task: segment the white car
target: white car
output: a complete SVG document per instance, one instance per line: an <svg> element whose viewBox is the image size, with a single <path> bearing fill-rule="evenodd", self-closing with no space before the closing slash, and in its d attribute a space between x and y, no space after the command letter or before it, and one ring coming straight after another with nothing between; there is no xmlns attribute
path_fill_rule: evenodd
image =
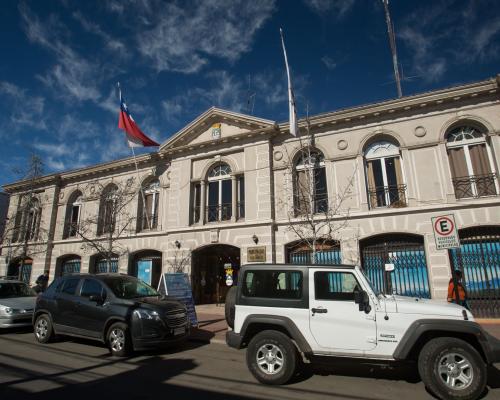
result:
<svg viewBox="0 0 500 400"><path fill-rule="evenodd" d="M21 281L2 278L0 278L0 328L9 328L31 326L32 324L32 317L36 299L36 293L25 283Z"/></svg>
<svg viewBox="0 0 500 400"><path fill-rule="evenodd" d="M487 380L487 364L500 361L500 341L488 334L475 322L472 314L463 307L442 301L377 294L359 267L339 265L332 266L276 265L246 265L240 269L238 285L228 296L226 311L228 323L234 329L227 332L226 341L229 346L239 349L247 347L247 365L258 381L268 384L284 384L293 377L301 363L335 363L339 356L351 359L385 361L390 362L411 360L417 362L421 379L432 392L444 399L477 399L484 390Z"/></svg>

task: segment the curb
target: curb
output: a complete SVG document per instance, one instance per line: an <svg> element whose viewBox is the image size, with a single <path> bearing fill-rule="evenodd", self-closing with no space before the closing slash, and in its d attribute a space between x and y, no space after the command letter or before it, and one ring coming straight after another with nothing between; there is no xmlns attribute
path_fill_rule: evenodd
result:
<svg viewBox="0 0 500 400"><path fill-rule="evenodd" d="M479 324L486 325L500 325L500 320L499 318L493 319L485 319L477 318L473 321Z"/></svg>
<svg viewBox="0 0 500 400"><path fill-rule="evenodd" d="M198 337L190 337L189 336L188 341L200 343L209 344L226 344L226 342L224 339L214 338L206 339Z"/></svg>

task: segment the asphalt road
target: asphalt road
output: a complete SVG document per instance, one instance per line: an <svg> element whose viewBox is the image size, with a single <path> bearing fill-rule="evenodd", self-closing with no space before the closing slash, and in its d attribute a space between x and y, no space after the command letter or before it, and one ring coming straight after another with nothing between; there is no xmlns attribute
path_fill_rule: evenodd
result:
<svg viewBox="0 0 500 400"><path fill-rule="evenodd" d="M94 400L110 398L117 399L226 399L235 400L252 398L277 400L282 399L339 399L358 400L379 399L390 400L433 399L416 377L416 370L411 367L392 367L343 363L334 370L300 378L295 383L279 387L264 386L256 382L247 370L244 360L245 352L233 350L221 344L188 343L181 351L142 353L127 359L111 358L106 348L88 341L68 339L47 345L36 344L32 332L0 332L0 399L14 400L19 399L57 399L74 400L79 399ZM500 399L500 365L490 370L490 383L497 388L490 388L484 399Z"/></svg>

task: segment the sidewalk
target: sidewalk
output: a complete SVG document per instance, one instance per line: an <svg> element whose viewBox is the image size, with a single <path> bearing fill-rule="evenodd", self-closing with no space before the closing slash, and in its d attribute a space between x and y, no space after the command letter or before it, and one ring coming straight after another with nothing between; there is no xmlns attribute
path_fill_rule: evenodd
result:
<svg viewBox="0 0 500 400"><path fill-rule="evenodd" d="M228 328L225 318L225 309L224 304L217 305L213 304L209 304L207 305L197 305L196 310L198 322L198 327L192 329L191 340L214 343L220 343L225 344L225 335Z"/></svg>
<svg viewBox="0 0 500 400"><path fill-rule="evenodd" d="M199 324L197 328L192 328L191 340L204 342L217 343L221 343L225 344L225 335L228 328L225 319L225 312L224 303L218 306L214 304L209 304L207 305L200 305L196 306L196 310ZM476 321L488 332L492 335L500 339L500 319L477 319Z"/></svg>

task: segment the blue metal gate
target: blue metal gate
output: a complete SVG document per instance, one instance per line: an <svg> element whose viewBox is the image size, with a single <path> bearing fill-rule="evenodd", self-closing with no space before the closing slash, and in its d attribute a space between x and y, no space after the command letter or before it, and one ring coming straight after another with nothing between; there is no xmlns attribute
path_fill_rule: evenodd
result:
<svg viewBox="0 0 500 400"><path fill-rule="evenodd" d="M309 249L303 249L307 246L301 245L289 246L287 253L287 262L294 264L341 264L342 260L339 242L331 242L329 243L324 243L318 244L319 250L316 251L315 258L315 262L313 262L313 252Z"/></svg>
<svg viewBox="0 0 500 400"><path fill-rule="evenodd" d="M365 273L377 290L383 293L391 293L399 295L426 298L431 298L423 238L417 235L391 234L387 235L378 236L363 240L360 245L362 261L362 267ZM388 262L394 264L394 271L388 275L390 279L386 279L385 266Z"/></svg>
<svg viewBox="0 0 500 400"><path fill-rule="evenodd" d="M463 271L463 282L467 292L467 302L475 316L486 318L496 318L500 317L500 227L480 227L464 229L459 231L460 243L460 248L450 250L449 252L452 269Z"/></svg>
<svg viewBox="0 0 500 400"><path fill-rule="evenodd" d="M70 259L68 260L67 260L62 263L61 272L61 276L63 276L69 274L78 273L80 272L81 260L79 259Z"/></svg>
<svg viewBox="0 0 500 400"><path fill-rule="evenodd" d="M108 273L106 272L117 273L118 271L118 258L113 257L111 260L110 271L108 271L108 263L107 259L101 259L97 260L95 267L95 272L98 273Z"/></svg>

